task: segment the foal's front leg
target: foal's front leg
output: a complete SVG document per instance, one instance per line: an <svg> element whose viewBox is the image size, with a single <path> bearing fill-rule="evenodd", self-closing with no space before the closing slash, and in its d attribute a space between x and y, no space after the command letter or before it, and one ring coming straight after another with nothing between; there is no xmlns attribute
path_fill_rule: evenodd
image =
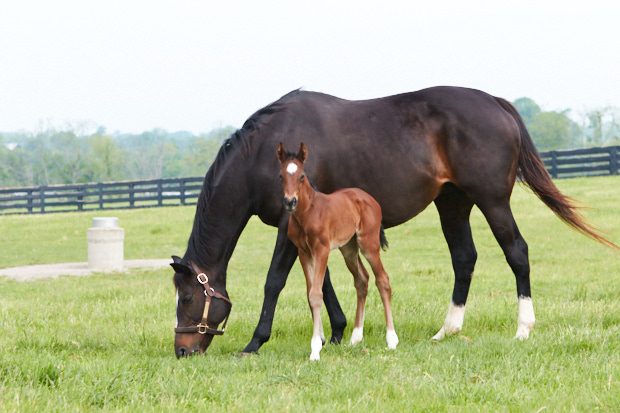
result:
<svg viewBox="0 0 620 413"><path fill-rule="evenodd" d="M314 250L314 257L309 257L304 254L300 253L300 259L304 268L304 272L306 276L306 280L308 295L308 301L311 309L313 321L313 333L311 341L311 351L310 360L316 361L320 360L320 354L323 344L323 332L320 312L323 300L322 288L327 262L329 252L329 248L319 248ZM303 265L305 260L308 265Z"/></svg>

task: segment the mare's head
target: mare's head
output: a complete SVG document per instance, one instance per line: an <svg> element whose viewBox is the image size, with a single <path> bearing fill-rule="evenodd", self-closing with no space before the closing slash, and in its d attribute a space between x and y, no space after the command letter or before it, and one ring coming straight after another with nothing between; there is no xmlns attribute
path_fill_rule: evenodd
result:
<svg viewBox="0 0 620 413"><path fill-rule="evenodd" d="M288 212L294 212L298 204L301 192L300 190L305 183L306 177L304 170L304 163L307 158L308 150L305 144L302 141L297 154L286 152L282 142L277 145L277 155L280 162L280 179L282 183L283 195L283 204Z"/></svg>
<svg viewBox="0 0 620 413"><path fill-rule="evenodd" d="M175 353L178 358L196 354L204 353L212 341L214 336L223 334L226 322L232 306L225 292L220 290L217 285L217 280L209 280L206 274L195 264L191 262L184 262L180 257L172 256L174 262L171 265L175 271L173 280L177 293L177 323L175 329ZM225 322L221 330L218 325Z"/></svg>

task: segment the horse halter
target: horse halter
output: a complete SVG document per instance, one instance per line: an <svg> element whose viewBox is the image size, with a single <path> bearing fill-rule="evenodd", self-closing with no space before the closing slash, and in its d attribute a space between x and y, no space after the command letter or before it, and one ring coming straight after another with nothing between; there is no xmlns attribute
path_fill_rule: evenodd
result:
<svg viewBox="0 0 620 413"><path fill-rule="evenodd" d="M230 304L232 309L232 302L225 296L212 288L209 284L209 280L205 273L198 271L192 262L191 264L193 271L197 273L196 277L198 281L204 288L205 302L201 321L197 325L185 327L175 327L175 333L194 333L214 335L224 335L225 330L230 313L230 309L223 322L222 329L218 330L218 325L212 327L208 325L208 317L211 301L213 298L220 299Z"/></svg>

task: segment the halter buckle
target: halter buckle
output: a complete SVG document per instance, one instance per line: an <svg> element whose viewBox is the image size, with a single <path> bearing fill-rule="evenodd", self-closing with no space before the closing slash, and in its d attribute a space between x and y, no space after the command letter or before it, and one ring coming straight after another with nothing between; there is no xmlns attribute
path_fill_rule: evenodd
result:
<svg viewBox="0 0 620 413"><path fill-rule="evenodd" d="M207 324L202 324L202 323L197 325L198 333L203 335L207 333L208 328L209 328Z"/></svg>
<svg viewBox="0 0 620 413"><path fill-rule="evenodd" d="M204 284L203 285L208 283L208 278L205 273L200 273L198 274L197 275L197 279L200 284Z"/></svg>

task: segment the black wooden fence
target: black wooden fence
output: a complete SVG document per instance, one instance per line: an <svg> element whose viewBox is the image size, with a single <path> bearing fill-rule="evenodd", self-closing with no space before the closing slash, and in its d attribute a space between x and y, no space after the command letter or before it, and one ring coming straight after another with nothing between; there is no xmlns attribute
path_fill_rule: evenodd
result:
<svg viewBox="0 0 620 413"><path fill-rule="evenodd" d="M61 185L0 189L0 214L29 213L40 213L152 207L178 205L190 205L195 204L202 185L203 177L162 179L105 183ZM618 175L620 146L544 152L540 154L552 178L562 178L582 176Z"/></svg>
<svg viewBox="0 0 620 413"><path fill-rule="evenodd" d="M0 214L23 213L40 213L95 210L154 207L176 205L188 205L195 204L201 189L203 178L198 177L163 179L102 183L61 185L0 189Z"/></svg>
<svg viewBox="0 0 620 413"><path fill-rule="evenodd" d="M544 152L540 154L550 174L553 178L563 178L583 176L618 175L619 171L618 163L618 159L620 152L620 146L605 147L570 150L564 150Z"/></svg>

